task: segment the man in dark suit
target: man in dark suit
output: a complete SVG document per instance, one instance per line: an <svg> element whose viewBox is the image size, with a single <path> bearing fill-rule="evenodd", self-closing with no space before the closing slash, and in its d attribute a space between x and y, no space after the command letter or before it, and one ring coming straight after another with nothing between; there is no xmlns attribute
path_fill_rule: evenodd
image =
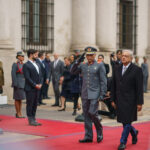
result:
<svg viewBox="0 0 150 150"><path fill-rule="evenodd" d="M45 66L46 73L48 78L48 80L46 80L46 83L45 81L43 87L44 85L43 89L44 87L43 93L44 91L43 96L44 99L49 99L52 97L48 97L48 92L49 86L51 79L51 65L50 54L48 51L45 56L45 60L44 58L43 62Z"/></svg>
<svg viewBox="0 0 150 150"><path fill-rule="evenodd" d="M42 87L39 94L38 105L46 105L46 104L42 102L44 90L45 90L44 85L44 83L48 83L49 81L49 75L46 71L45 65L44 65L43 61L45 58L45 53L43 52L39 52L38 55L38 59L36 59L36 63L40 66L42 74L43 80Z"/></svg>
<svg viewBox="0 0 150 150"><path fill-rule="evenodd" d="M25 86L26 98L27 104L26 108L28 120L29 121L29 125L36 126L41 125L40 123L36 122L35 116L36 114L37 105L38 101L39 93L42 86L43 81L42 76L41 70L37 63L36 64L36 60L38 57L38 51L31 49L27 51L27 53L29 60L24 64L23 69L25 80Z"/></svg>
<svg viewBox="0 0 150 150"><path fill-rule="evenodd" d="M144 93L147 93L148 77L149 77L149 68L148 70L149 66L148 68L147 58L145 57L143 57L144 62L141 64L141 66L143 73L143 89Z"/></svg>
<svg viewBox="0 0 150 150"><path fill-rule="evenodd" d="M118 150L124 150L126 147L127 139L130 132L132 136L132 144L136 144L137 140L138 130L137 130L131 125L133 121L137 121L137 109L139 112L142 108L143 100L143 82L142 69L136 65L132 64L132 59L133 55L132 51L128 50L124 50L122 54L122 64L114 68L114 72L112 82L111 98L113 107L116 108L117 117L117 121L122 123L123 125L123 130L122 135L120 140L120 144L118 148Z"/></svg>
<svg viewBox="0 0 150 150"><path fill-rule="evenodd" d="M52 81L55 97L55 104L51 105L54 106L59 106L59 101L60 95L59 84L60 78L63 74L64 65L63 61L62 61L58 58L58 54L54 54L54 60L51 65L52 65L51 68Z"/></svg>

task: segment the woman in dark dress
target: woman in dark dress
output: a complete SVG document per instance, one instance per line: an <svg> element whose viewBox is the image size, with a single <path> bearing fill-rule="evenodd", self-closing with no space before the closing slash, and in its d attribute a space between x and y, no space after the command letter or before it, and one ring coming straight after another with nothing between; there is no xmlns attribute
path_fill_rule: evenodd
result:
<svg viewBox="0 0 150 150"><path fill-rule="evenodd" d="M77 114L77 109L80 110L81 109L80 105L78 101L81 91L81 78L80 74L76 74L78 75L71 75L72 80L71 87L71 94L74 105L73 108L73 113L72 114L73 116ZM75 60L74 55L71 55L70 57L71 61L71 65L73 65Z"/></svg>
<svg viewBox="0 0 150 150"><path fill-rule="evenodd" d="M18 62L13 63L12 68L11 74L12 78L12 86L14 90L13 93L13 99L15 99L16 116L16 118L25 118L22 115L21 110L22 104L22 100L25 99L25 94L24 90L25 82L23 71L23 67L24 55L22 51L18 51L20 52L17 52L17 57L16 55L17 61Z"/></svg>
<svg viewBox="0 0 150 150"><path fill-rule="evenodd" d="M60 84L62 84L62 90L60 95L61 97L61 108L57 111L65 111L65 102L67 98L71 98L71 90L70 92L71 86L71 79L72 81L70 71L71 66L70 59L71 58L66 57L64 59L65 65L63 75L60 79Z"/></svg>

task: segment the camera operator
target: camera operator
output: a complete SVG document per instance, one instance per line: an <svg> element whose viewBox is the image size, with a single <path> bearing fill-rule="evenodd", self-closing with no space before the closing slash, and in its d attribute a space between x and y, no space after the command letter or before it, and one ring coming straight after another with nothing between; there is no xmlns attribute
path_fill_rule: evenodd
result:
<svg viewBox="0 0 150 150"><path fill-rule="evenodd" d="M122 63L121 61L122 55L122 50L117 50L116 52L116 56L114 52L110 54L110 63L112 67L112 72L113 74L114 67Z"/></svg>

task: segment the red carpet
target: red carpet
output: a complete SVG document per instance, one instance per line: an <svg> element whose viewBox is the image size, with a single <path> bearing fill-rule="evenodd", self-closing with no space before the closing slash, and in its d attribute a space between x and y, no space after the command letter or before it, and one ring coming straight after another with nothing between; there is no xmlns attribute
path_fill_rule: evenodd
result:
<svg viewBox="0 0 150 150"><path fill-rule="evenodd" d="M36 135L43 136L44 138L36 140L30 140L22 142L10 143L4 144L0 144L0 150L19 150L17 149L26 150L74 150L78 149L85 150L117 150L117 146L118 146L122 130L122 127L104 127L104 139L102 143L96 143L96 135L94 132L94 142L92 143L84 144L78 143L78 140L83 138L84 136L84 127L82 123L81 124L75 123L68 123L59 121L45 120L39 119L38 121L43 124L42 126L34 127L28 125L27 119L17 119L13 117L5 116L0 116L1 119L3 119L0 123L0 129L1 127L4 131L8 131L10 132L27 134L32 135ZM150 122L146 122L148 123L134 124L134 125L139 131L138 142L136 145L132 145L131 140L131 136L129 136L127 146L127 150L150 150Z"/></svg>

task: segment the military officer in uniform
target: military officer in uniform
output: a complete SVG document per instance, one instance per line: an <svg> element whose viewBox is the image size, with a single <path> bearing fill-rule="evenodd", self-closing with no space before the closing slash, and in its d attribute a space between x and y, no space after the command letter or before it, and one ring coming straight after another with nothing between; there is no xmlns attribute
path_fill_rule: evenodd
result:
<svg viewBox="0 0 150 150"><path fill-rule="evenodd" d="M83 77L82 89L81 93L82 103L84 118L85 134L84 139L78 141L81 143L86 143L93 142L93 138L92 123L93 122L95 126L97 133L97 141L98 143L102 141L103 139L103 135L102 126L100 122L100 120L98 116L98 111L99 99L103 99L103 98L106 93L107 89L107 85L106 72L103 64L101 62L99 65L95 59L96 55L96 49L92 47L87 47L86 49L85 47L86 57L88 62L86 63L80 63L82 59L83 62L83 55L79 58L73 66L71 70L71 73L76 74L81 72L81 73Z"/></svg>

